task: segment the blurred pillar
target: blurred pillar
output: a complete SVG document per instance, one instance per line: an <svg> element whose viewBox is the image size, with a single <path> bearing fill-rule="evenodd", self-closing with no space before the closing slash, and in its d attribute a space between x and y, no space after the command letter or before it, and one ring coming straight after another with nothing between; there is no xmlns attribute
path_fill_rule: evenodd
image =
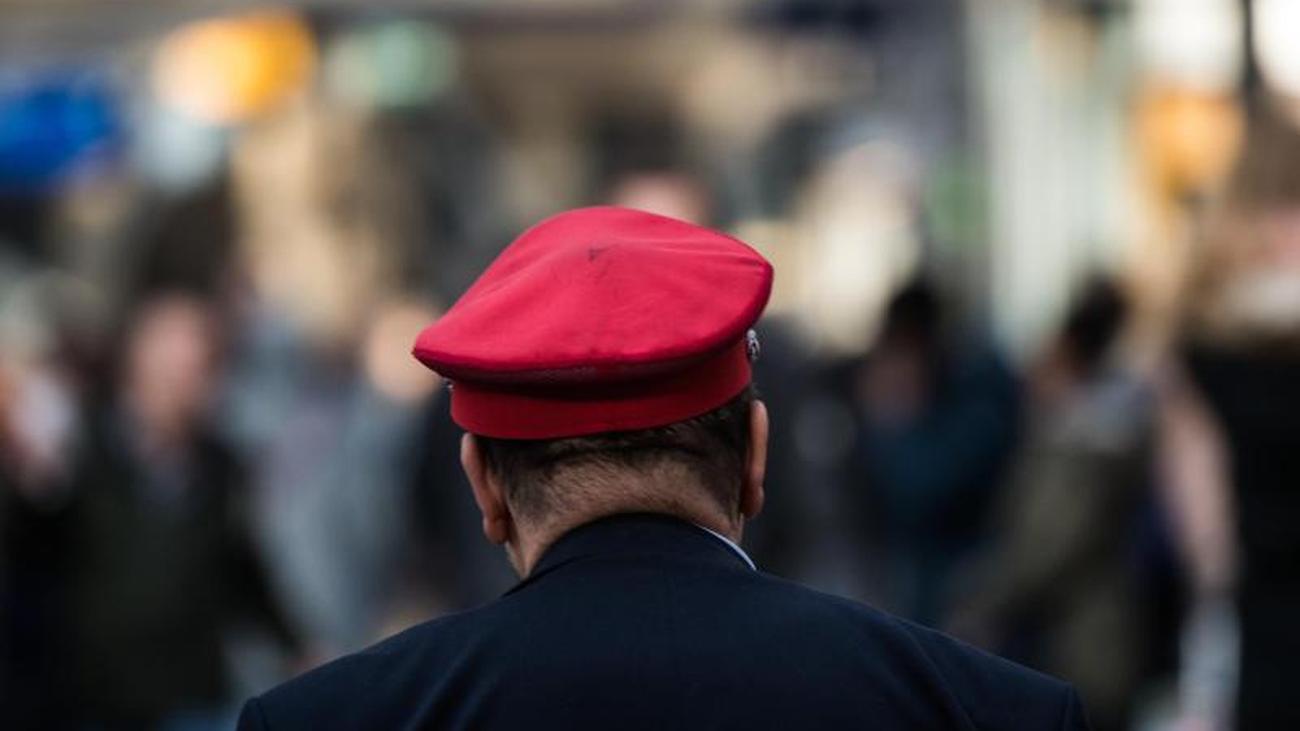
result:
<svg viewBox="0 0 1300 731"><path fill-rule="evenodd" d="M1125 163L1127 157L1123 39L1111 21L1031 0L969 0L965 3L976 135L982 142L988 179L990 215L989 289L996 333L1019 355L1029 352L1058 317L1075 283L1090 269L1112 265L1129 239L1132 199Z"/></svg>
<svg viewBox="0 0 1300 731"><path fill-rule="evenodd" d="M1262 94L1262 83L1257 54L1256 33L1255 35L1256 19L1254 11L1254 0L1239 0L1242 20L1240 25L1241 43L1241 93L1248 119L1255 116Z"/></svg>

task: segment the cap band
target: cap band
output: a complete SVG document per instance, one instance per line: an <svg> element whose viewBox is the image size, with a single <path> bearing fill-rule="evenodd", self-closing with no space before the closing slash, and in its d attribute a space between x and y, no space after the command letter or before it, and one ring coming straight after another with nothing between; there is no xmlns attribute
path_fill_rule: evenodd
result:
<svg viewBox="0 0 1300 731"><path fill-rule="evenodd" d="M705 357L695 364L662 377L614 384L591 384L584 388L535 386L503 389L500 383L486 387L471 381L456 381L451 394L451 413L454 421L469 432L489 437L508 439L546 439L652 428L695 417L720 407L739 394L752 381L748 338L743 338L716 355Z"/></svg>

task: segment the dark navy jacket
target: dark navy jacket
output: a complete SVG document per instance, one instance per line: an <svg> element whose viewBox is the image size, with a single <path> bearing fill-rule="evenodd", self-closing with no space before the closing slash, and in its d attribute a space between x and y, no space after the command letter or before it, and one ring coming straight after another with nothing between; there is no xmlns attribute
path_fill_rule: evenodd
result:
<svg viewBox="0 0 1300 731"><path fill-rule="evenodd" d="M248 702L240 719L240 729L739 729L964 729L1086 729L1077 695L1068 685L888 615L754 571L724 541L688 523L661 516L626 515L594 522L568 533L546 552L530 576L500 599L481 608L422 624L360 653L336 660Z"/></svg>

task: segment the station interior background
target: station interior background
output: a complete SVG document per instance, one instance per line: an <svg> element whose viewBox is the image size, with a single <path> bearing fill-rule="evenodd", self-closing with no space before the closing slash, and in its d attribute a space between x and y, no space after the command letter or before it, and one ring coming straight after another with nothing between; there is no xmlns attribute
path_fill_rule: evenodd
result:
<svg viewBox="0 0 1300 731"><path fill-rule="evenodd" d="M768 508L745 540L761 568L901 614L1076 683L1097 729L1262 729L1298 709L1281 659L1300 653L1300 462L1300 224L1300 3L1289 0L318 0L271 7L233 0L0 0L0 727L223 729L248 694L419 621L488 601L513 583L502 556L480 539L441 382L408 357L411 342L518 231L565 207L615 203L673 215L730 231L768 255L778 270L756 377L775 421Z"/></svg>

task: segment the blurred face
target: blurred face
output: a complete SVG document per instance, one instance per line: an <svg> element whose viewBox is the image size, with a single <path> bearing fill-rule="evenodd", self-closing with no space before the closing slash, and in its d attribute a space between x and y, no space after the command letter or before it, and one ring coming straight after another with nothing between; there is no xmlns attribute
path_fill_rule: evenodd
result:
<svg viewBox="0 0 1300 731"><path fill-rule="evenodd" d="M702 224L707 223L709 203L705 193L698 184L685 174L669 172L644 172L631 174L618 181L611 193L610 202L614 204L638 209Z"/></svg>
<svg viewBox="0 0 1300 731"><path fill-rule="evenodd" d="M1258 238L1258 246L1242 247L1235 269L1223 294L1226 313L1235 321L1254 327L1277 331L1293 331L1300 326L1300 209L1276 208L1257 212L1253 221Z"/></svg>
<svg viewBox="0 0 1300 731"><path fill-rule="evenodd" d="M156 437L177 437L189 431L206 406L213 389L213 325L209 313L201 303L178 296L162 299L145 306L129 335L124 388L128 408L144 429Z"/></svg>
<svg viewBox="0 0 1300 731"><path fill-rule="evenodd" d="M1292 276L1300 272L1300 209L1281 208L1269 212L1261 217L1265 245L1263 255L1265 266L1286 268Z"/></svg>

